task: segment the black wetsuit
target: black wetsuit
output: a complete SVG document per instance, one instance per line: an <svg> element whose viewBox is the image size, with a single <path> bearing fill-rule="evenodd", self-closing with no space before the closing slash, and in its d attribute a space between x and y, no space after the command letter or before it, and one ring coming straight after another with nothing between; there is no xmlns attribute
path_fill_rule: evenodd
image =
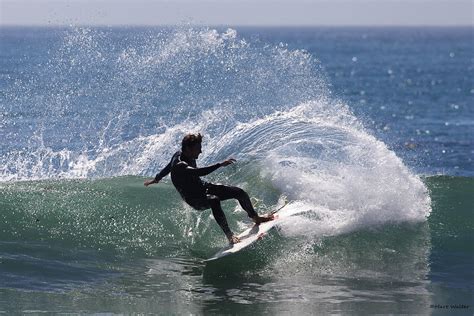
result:
<svg viewBox="0 0 474 316"><path fill-rule="evenodd" d="M233 235L229 228L223 211L220 204L221 201L233 198L237 199L242 207L247 213L249 217L257 216L247 193L240 188L222 185L218 185L202 181L199 177L205 176L218 169L221 165L217 164L197 169L196 160L185 157L179 150L173 156L170 162L161 172L156 175L155 180L158 182L170 173L173 184L184 200L191 206L196 209L201 210L211 208L214 217L226 235L228 236Z"/></svg>

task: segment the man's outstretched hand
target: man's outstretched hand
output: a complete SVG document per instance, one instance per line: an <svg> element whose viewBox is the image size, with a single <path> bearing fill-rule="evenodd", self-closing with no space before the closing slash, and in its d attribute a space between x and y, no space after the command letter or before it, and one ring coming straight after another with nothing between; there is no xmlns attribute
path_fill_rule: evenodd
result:
<svg viewBox="0 0 474 316"><path fill-rule="evenodd" d="M148 180L144 182L144 186L146 186L146 187L152 184L158 183L159 181L154 180L156 179L150 179L152 180Z"/></svg>
<svg viewBox="0 0 474 316"><path fill-rule="evenodd" d="M229 159L228 159L221 163L221 166L227 166L232 164L236 162L236 160L232 158L231 158Z"/></svg>

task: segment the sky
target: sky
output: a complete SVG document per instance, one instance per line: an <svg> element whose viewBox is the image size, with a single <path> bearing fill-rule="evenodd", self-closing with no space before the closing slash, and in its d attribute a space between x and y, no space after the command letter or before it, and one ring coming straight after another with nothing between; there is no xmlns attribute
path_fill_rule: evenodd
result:
<svg viewBox="0 0 474 316"><path fill-rule="evenodd" d="M408 26L444 26L473 25L474 0L134 0L0 0L0 25L103 25L107 26L126 25L172 25L186 23L204 25L300 26L370 26L374 25L385 26L397 25Z"/></svg>

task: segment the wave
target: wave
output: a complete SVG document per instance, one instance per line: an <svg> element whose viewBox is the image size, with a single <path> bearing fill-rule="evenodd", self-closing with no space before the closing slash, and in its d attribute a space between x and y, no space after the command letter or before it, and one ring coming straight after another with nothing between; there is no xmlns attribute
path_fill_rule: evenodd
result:
<svg viewBox="0 0 474 316"><path fill-rule="evenodd" d="M2 246L10 244L19 249L25 247L71 249L86 251L93 249L102 256L115 255L130 257L142 256L161 257L189 256L206 258L225 243L225 238L209 211L198 212L186 206L168 181L154 187L144 188L142 177L119 177L99 180L50 180L9 183L2 184L0 193L2 228L0 235ZM431 177L424 180L433 192L435 209L429 222L408 221L386 222L381 226L367 222L364 227L360 225L338 230L322 230L329 216L320 215L321 208L308 209L308 205L301 202L291 202L287 207L296 207L308 211L283 223L278 230L273 232L262 249L269 247L269 255L275 250L275 246L281 244L279 254L283 257L301 252L307 254L322 251L330 247L346 247L362 252L373 251L363 245L372 244L376 239L392 245L405 242L409 243L428 234L445 244L445 237L455 233L461 238L468 238L470 233L469 192L474 184L467 178ZM268 179L261 178L245 188L254 197L259 197L259 202L254 199L258 212L273 208L282 194ZM245 214L235 202L223 202L231 228L238 232L250 223ZM238 169L209 180L235 179L232 174L242 174ZM232 185L237 183L228 180Z"/></svg>
<svg viewBox="0 0 474 316"><path fill-rule="evenodd" d="M112 31L78 28L67 31L58 50L52 53L47 63L39 66L44 76L14 86L6 93L7 103L15 102L21 110L31 107L31 101L21 97L39 94L33 107L39 112L29 150L11 150L2 156L1 181L72 179L89 179L84 183L93 183L92 189L80 182L54 182L51 186L59 195L48 192L49 181L26 185L40 191L27 194L38 197L21 210L25 226L14 226L28 238L57 236L75 243L117 248L123 247L150 251L176 244L176 233L190 234L190 227L213 227L208 220L192 218L179 199L160 199L159 213L143 213L139 206L143 200L118 202L108 193L104 203L98 187L121 180L92 180L129 175L154 175L169 159L183 135L188 132L202 132L205 136L201 166L232 156L238 159L240 166L217 174L214 181L233 182L243 187L269 207L284 197L307 214L306 218L296 218L282 227L285 236L303 236L317 240L325 236L335 236L370 227L405 222L424 222L431 212L430 194L420 177L410 171L396 155L366 130L346 105L333 97L317 60L304 51L288 49L284 44L272 46L239 38L235 30L221 32L211 29L179 29L150 34L134 40L122 35L125 44L119 44ZM169 210L187 222L163 217ZM28 228L37 227L37 221L50 227L44 231ZM124 183L114 195L129 194ZM144 192L133 189L137 197L149 201ZM9 215L19 211L13 206ZM76 205L69 206L69 196ZM187 243L180 237L178 245ZM16 221L7 217L9 223Z"/></svg>

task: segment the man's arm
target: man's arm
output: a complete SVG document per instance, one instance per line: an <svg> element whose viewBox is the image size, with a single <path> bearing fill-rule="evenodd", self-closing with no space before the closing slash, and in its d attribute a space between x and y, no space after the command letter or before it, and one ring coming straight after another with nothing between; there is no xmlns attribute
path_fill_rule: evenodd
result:
<svg viewBox="0 0 474 316"><path fill-rule="evenodd" d="M200 176L205 176L211 173L221 167L226 166L233 164L236 160L232 158L220 163L206 167L198 168L196 168L192 167L182 161L179 165L180 165L185 168L184 169L187 174L202 177Z"/></svg>
<svg viewBox="0 0 474 316"><path fill-rule="evenodd" d="M148 180L143 183L145 184L143 185L148 186L152 184L159 183L161 180L163 178L169 174L171 170L171 161L167 166L156 175L154 179Z"/></svg>

